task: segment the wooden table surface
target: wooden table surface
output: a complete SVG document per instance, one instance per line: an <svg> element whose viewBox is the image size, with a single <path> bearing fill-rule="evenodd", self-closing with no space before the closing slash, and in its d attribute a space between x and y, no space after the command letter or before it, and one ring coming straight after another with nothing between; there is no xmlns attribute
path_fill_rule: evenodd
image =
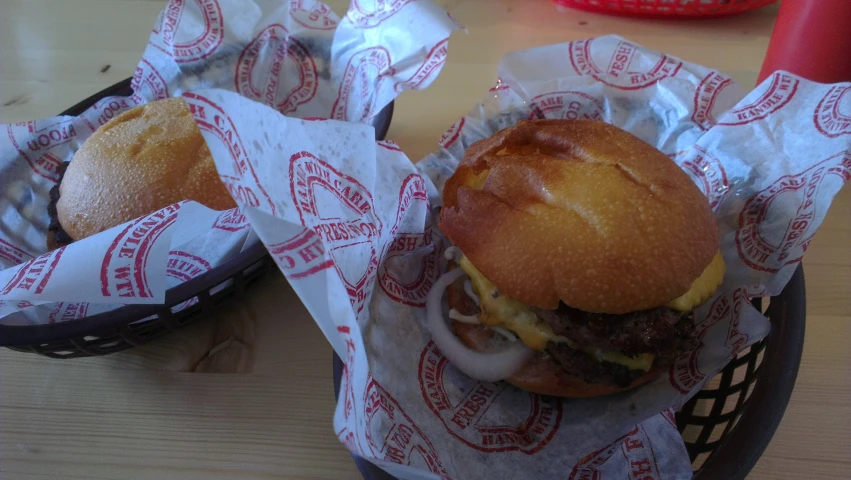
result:
<svg viewBox="0 0 851 480"><path fill-rule="evenodd" d="M85 479L359 479L352 460L334 436L331 423L334 406L331 375L331 349L281 275L276 273L252 290L245 300L228 307L212 320L146 346L103 358L60 362L0 349L0 479ZM415 160L432 150L444 129L467 110L494 81L497 62L508 51L611 33L616 33L649 47L726 72L748 87L754 84L773 24L776 7L732 18L701 22L645 21L601 16L573 11L557 13L548 0L445 0L440 2L469 29L453 37L445 70L429 90L401 95L389 135ZM0 123L47 117L132 74L163 0L0 0ZM841 191L805 259L808 305L806 346L795 392L776 435L749 479L849 478L851 469L851 234L851 189ZM330 2L341 13L346 1Z"/></svg>

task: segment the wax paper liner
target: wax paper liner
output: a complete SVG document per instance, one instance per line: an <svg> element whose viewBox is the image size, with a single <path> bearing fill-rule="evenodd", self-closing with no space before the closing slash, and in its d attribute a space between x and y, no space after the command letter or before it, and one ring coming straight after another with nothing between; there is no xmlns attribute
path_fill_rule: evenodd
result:
<svg viewBox="0 0 851 480"><path fill-rule="evenodd" d="M247 217L346 366L334 421L335 432L349 449L401 478L538 478L542 479L691 478L691 466L672 414L742 349L767 335L770 323L748 303L751 297L778 294L794 270L837 191L851 175L849 84L822 86L779 71L747 95L726 75L609 36L509 54L501 60L498 84L441 138L441 148L414 167L392 142L371 143L371 128L329 121L309 122L285 118L262 106L226 92L207 91L186 95L220 168L245 162L254 169L241 181L269 202L245 210ZM668 372L650 384L620 395L582 400L562 400L534 395L503 384L475 382L451 367L429 339L423 306L430 287L446 266L441 254L448 245L434 224L443 184L469 144L524 118L597 118L623 127L669 154L703 190L716 213L728 272L715 297L695 311L700 348L678 357ZM233 147L217 139L238 138Z"/></svg>
<svg viewBox="0 0 851 480"><path fill-rule="evenodd" d="M296 118L325 117L367 123L402 91L427 87L440 71L446 58L448 35L459 26L430 0L404 1L355 0L342 20L326 5L313 0L171 0L157 18L144 54L132 77L133 96L103 98L78 117L56 117L2 126L6 134L0 137L0 269L0 323L33 324L72 320L130 303L162 303L165 290L211 270L256 240L244 215L236 209L225 212L203 227L187 224L197 237L175 244L164 226L148 229L143 216L138 228L129 232L119 228L46 254L49 192L59 177L59 168L96 129L120 113L138 105L202 88L226 88ZM220 168L221 178L235 198L253 205L266 199L241 196L250 194L233 180L242 177L242 164ZM136 257L121 257L121 247L137 242L144 247ZM134 287L120 289L129 274ZM177 227L185 218L176 216Z"/></svg>

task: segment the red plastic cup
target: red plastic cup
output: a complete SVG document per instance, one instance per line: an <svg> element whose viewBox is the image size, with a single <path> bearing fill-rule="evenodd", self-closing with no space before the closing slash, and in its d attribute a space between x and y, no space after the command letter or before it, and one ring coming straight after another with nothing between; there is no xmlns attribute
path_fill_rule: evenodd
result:
<svg viewBox="0 0 851 480"><path fill-rule="evenodd" d="M851 81L851 0L783 0L759 77L758 83L776 71L783 70L820 83L834 83Z"/></svg>

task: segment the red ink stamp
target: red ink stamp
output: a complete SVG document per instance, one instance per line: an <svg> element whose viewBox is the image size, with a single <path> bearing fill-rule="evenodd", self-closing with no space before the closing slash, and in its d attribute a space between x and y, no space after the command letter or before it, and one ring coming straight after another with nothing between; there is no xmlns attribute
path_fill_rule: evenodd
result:
<svg viewBox="0 0 851 480"><path fill-rule="evenodd" d="M464 391L452 395L446 387L445 375L448 361L430 340L421 354L418 371L420 386L424 401L443 424L451 435L471 448L484 452L506 452L517 451L529 455L535 454L546 446L558 430L562 415L562 404L559 399L544 397L511 387L506 382L494 383L479 382ZM497 425L487 414L490 406L501 397L519 406L513 410L518 413L517 418L501 419Z"/></svg>
<svg viewBox="0 0 851 480"><path fill-rule="evenodd" d="M415 307L424 307L427 294L438 277L438 260L439 250L433 242L434 236L431 224L425 224L428 219L429 204L425 182L419 174L411 174L405 179L401 188L396 220L390 234L393 239L388 246L386 254L378 272L378 283L382 290L392 299L402 304Z"/></svg>
<svg viewBox="0 0 851 480"><path fill-rule="evenodd" d="M355 433L351 431L347 428L343 428L340 432L336 433L339 440L351 453L360 457L364 456L364 449L360 445L356 437Z"/></svg>
<svg viewBox="0 0 851 480"><path fill-rule="evenodd" d="M180 283L186 282L212 270L212 267L208 261L200 257L183 251L174 250L169 253L166 272L168 277L176 280ZM176 313L198 303L198 298L194 297L171 308L172 312Z"/></svg>
<svg viewBox="0 0 851 480"><path fill-rule="evenodd" d="M440 147L444 149L449 149L458 139L463 128L466 120L462 118L450 127L440 138L439 143Z"/></svg>
<svg viewBox="0 0 851 480"><path fill-rule="evenodd" d="M354 407L354 390L352 374L355 358L356 346L350 335L349 327L337 327L338 332L347 336L345 341L347 353L343 368L342 379L341 377L342 384L344 407L343 414L346 421L355 414Z"/></svg>
<svg viewBox="0 0 851 480"><path fill-rule="evenodd" d="M733 126L746 124L763 119L784 107L794 96L799 85L800 81L785 73L775 73L771 78L771 82L764 82L753 92L759 92L759 96L748 104L736 107L722 116L717 125Z"/></svg>
<svg viewBox="0 0 851 480"><path fill-rule="evenodd" d="M161 23L153 31L155 35L148 44L172 56L177 63L189 63L202 60L212 55L222 43L224 35L224 22L221 8L217 0L170 0L161 16ZM202 19L203 25L199 28L185 28L181 31L179 27L188 7L191 11L189 15ZM197 35L190 38L178 38L178 32Z"/></svg>
<svg viewBox="0 0 851 480"><path fill-rule="evenodd" d="M383 21L399 12L405 6L415 0L352 0L352 7L346 16L352 24L364 28L372 28L377 26Z"/></svg>
<svg viewBox="0 0 851 480"><path fill-rule="evenodd" d="M124 112L142 104L144 101L140 95L136 94L130 97L110 97L97 102L80 116L93 132L113 118ZM136 75L140 77L136 82L137 86L141 80L142 71L137 68ZM149 89L153 96L153 90Z"/></svg>
<svg viewBox="0 0 851 480"><path fill-rule="evenodd" d="M41 294L48 285L52 274L58 263L66 247L62 247L32 259L21 265L16 273L6 284L0 291L0 294L7 295L14 291L21 291L36 295Z"/></svg>
<svg viewBox="0 0 851 480"><path fill-rule="evenodd" d="M340 172L330 165L308 152L299 152L290 158L291 195L303 225L313 230L327 249L345 285L355 312L360 313L371 291L378 268L378 257L377 244L381 236L382 224L375 211L371 192L355 179ZM317 201L318 194L325 198L325 202Z"/></svg>
<svg viewBox="0 0 851 480"><path fill-rule="evenodd" d="M529 119L544 118L550 119L591 120L602 120L604 109L602 102L593 96L581 92L565 91L544 94L535 97L530 100L531 115Z"/></svg>
<svg viewBox="0 0 851 480"><path fill-rule="evenodd" d="M413 90L418 88L431 78L437 74L446 61L448 50L448 38L437 44L427 55L423 63L413 75L407 80L400 82L395 85L395 92L401 92L404 90Z"/></svg>
<svg viewBox="0 0 851 480"><path fill-rule="evenodd" d="M35 174L54 183L59 180L59 172L62 161L51 151L55 148L74 142L78 136L72 120L57 118L24 122L7 125L8 138L17 151L27 162Z"/></svg>
<svg viewBox="0 0 851 480"><path fill-rule="evenodd" d="M334 267L333 259L327 258L325 248L319 236L312 230L308 228L291 239L280 243L269 245L268 250L278 266L289 279L298 279L305 278L320 271Z"/></svg>
<svg viewBox="0 0 851 480"><path fill-rule="evenodd" d="M629 42L619 41L617 46L610 55L596 53L592 45L595 39L572 42L569 45L569 59L573 67L579 74L588 75L605 84L623 90L634 90L648 87L665 78L675 76L681 67L682 62L663 54L654 58L645 53L639 52L639 47Z"/></svg>
<svg viewBox="0 0 851 480"><path fill-rule="evenodd" d="M628 436L622 436L610 444L582 458L574 467L567 480L601 480L602 477L599 469L608 462L611 457L619 450L623 441ZM630 434L637 431L636 427Z"/></svg>
<svg viewBox="0 0 851 480"><path fill-rule="evenodd" d="M13 301L0 300L0 312L4 309L24 310L35 306L32 302L24 300L11 300Z"/></svg>
<svg viewBox="0 0 851 480"><path fill-rule="evenodd" d="M355 53L349 60L343 74L337 97L332 107L331 118L356 123L365 123L370 120L375 110L375 105L377 98L376 92L380 91L382 82L394 73L391 67L391 58L388 50L382 47L373 47ZM372 78L378 78L378 83L373 85Z"/></svg>
<svg viewBox="0 0 851 480"><path fill-rule="evenodd" d="M817 130L827 137L834 138L851 133L851 87L847 86L833 86L819 103L814 114L814 122Z"/></svg>
<svg viewBox="0 0 851 480"><path fill-rule="evenodd" d="M290 0L290 13L292 20L304 27L317 30L334 30L338 24L336 16L330 7L320 2L312 0Z"/></svg>
<svg viewBox="0 0 851 480"><path fill-rule="evenodd" d="M446 475L447 473L433 445L391 395L373 379L370 377L364 396L364 408L367 444L374 457L398 464L426 468L433 473ZM389 424L389 432L384 432Z"/></svg>
<svg viewBox="0 0 851 480"><path fill-rule="evenodd" d="M624 436L619 438L607 446L585 457L575 465L568 480L598 480L602 479L601 468L620 452L625 463L629 479L655 480L660 478L658 467L649 436L640 424Z"/></svg>
<svg viewBox="0 0 851 480"><path fill-rule="evenodd" d="M509 85L503 82L502 78L498 78L494 85L489 90L489 92L497 92L506 90L510 89Z"/></svg>
<svg viewBox="0 0 851 480"><path fill-rule="evenodd" d="M385 140L375 142L380 147L391 151L402 152L402 149L394 141L386 140Z"/></svg>
<svg viewBox="0 0 851 480"><path fill-rule="evenodd" d="M151 251L158 238L176 221L180 204L174 204L139 219L127 225L114 239L103 258L100 276L102 296L107 297L119 297L150 298L154 296L150 288L146 273L148 259Z"/></svg>
<svg viewBox="0 0 851 480"><path fill-rule="evenodd" d="M717 211L718 207L729 192L729 185L725 170L721 162L715 157L702 148L695 146L692 154L687 157L683 155L677 155L675 161L691 178L708 200L713 211Z"/></svg>
<svg viewBox="0 0 851 480"><path fill-rule="evenodd" d="M225 146L231 155L233 170L238 176L220 175L220 178L238 205L255 207L264 206L272 216L276 215L276 206L261 184L247 155L246 150L237 130L232 121L217 104L206 98L194 93L185 93L184 97L195 120L201 130L210 133Z"/></svg>
<svg viewBox="0 0 851 480"><path fill-rule="evenodd" d="M676 416L675 411L672 407L661 412L662 417L669 423L672 427L677 428L676 421Z"/></svg>
<svg viewBox="0 0 851 480"><path fill-rule="evenodd" d="M88 303L75 302L61 302L56 304L48 315L48 320L50 324L66 322L67 321L77 320L85 317L88 309Z"/></svg>
<svg viewBox="0 0 851 480"><path fill-rule="evenodd" d="M249 223L246 216L237 208L233 208L222 212L215 220L212 228L230 232L235 232L243 230L249 227Z"/></svg>
<svg viewBox="0 0 851 480"><path fill-rule="evenodd" d="M819 212L822 216L824 207L819 211L819 189L825 179L832 175L838 176L843 183L851 179L851 153L842 152L827 159L799 174L783 176L770 186L749 198L739 216L739 226L735 237L739 256L744 263L755 270L773 273L779 271L782 267L799 262L807 248L815 232ZM779 238L771 238L760 228L764 224L770 224L780 222L786 224L785 230ZM791 221L782 220L790 207L789 201L799 205ZM776 215L782 218L775 221Z"/></svg>
<svg viewBox="0 0 851 480"><path fill-rule="evenodd" d="M33 258L33 256L10 243L0 238L0 259L6 263L7 263L6 268L23 263L25 261Z"/></svg>
<svg viewBox="0 0 851 480"><path fill-rule="evenodd" d="M142 97L150 101L154 101L169 98L168 84L156 68L143 58L137 67L131 80L131 87L134 92L134 97Z"/></svg>
<svg viewBox="0 0 851 480"><path fill-rule="evenodd" d="M700 82L695 92L694 101L694 110L692 114L692 121L704 130L707 130L717 123L713 113L715 108L717 99L725 89L733 84L732 79L718 72L712 72Z"/></svg>
<svg viewBox="0 0 851 480"><path fill-rule="evenodd" d="M284 114L295 112L299 106L308 102L315 97L318 83L316 67L312 57L302 43L292 37L283 25L274 24L265 28L242 51L237 62L237 69L235 79L235 89L242 95L260 102L275 109Z"/></svg>

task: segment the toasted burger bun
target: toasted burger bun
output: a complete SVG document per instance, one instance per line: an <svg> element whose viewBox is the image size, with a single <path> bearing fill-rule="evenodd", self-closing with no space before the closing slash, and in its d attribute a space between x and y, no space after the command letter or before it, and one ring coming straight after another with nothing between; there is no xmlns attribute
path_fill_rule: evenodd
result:
<svg viewBox="0 0 851 480"><path fill-rule="evenodd" d="M591 312L619 314L659 307L685 293L718 251L719 236L710 204L690 178L667 155L625 131L602 122L575 120L523 121L469 147L459 167L445 185L440 228L483 274L505 294L530 306L555 310L560 300L572 307Z"/></svg>
<svg viewBox="0 0 851 480"><path fill-rule="evenodd" d="M505 381L521 389L540 394L568 398L587 398L618 393L635 388L658 377L665 369L655 369L640 377L627 387L620 387L613 385L588 383L583 380L568 373L551 357L545 356L543 352L539 352L517 373ZM469 348L480 351L486 351L498 348L505 343L504 337L484 325L473 325L453 321L453 331ZM476 304L463 291L463 278L455 282L447 291L448 306L465 315L473 315L477 310Z"/></svg>
<svg viewBox="0 0 851 480"><path fill-rule="evenodd" d="M134 108L112 119L96 131L75 154L66 171L60 185L60 197L57 203L57 217L63 229L76 241L183 200L193 200L215 210L226 210L237 206L220 179L207 146L183 98L169 98Z"/></svg>

